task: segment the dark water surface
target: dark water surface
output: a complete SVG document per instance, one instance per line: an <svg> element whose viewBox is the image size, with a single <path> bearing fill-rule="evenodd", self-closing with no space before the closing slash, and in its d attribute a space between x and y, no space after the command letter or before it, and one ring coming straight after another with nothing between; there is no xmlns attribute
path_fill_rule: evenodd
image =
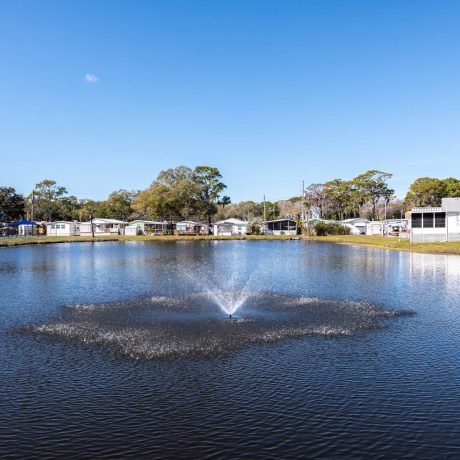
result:
<svg viewBox="0 0 460 460"><path fill-rule="evenodd" d="M253 458L460 458L460 257L414 254L300 241L226 241L218 242L60 244L0 249L0 458L53 457ZM218 305L224 309L243 304L230 321Z"/></svg>

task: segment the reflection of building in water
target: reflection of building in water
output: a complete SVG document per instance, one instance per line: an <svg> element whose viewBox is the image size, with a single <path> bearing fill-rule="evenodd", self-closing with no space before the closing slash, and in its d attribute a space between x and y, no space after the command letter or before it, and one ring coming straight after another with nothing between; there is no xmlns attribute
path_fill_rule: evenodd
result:
<svg viewBox="0 0 460 460"><path fill-rule="evenodd" d="M411 242L432 242L455 241L460 241L460 198L443 198L441 207L431 207L413 208L411 214Z"/></svg>
<svg viewBox="0 0 460 460"><path fill-rule="evenodd" d="M460 256L456 255L439 255L416 253L410 253L410 268L411 274L417 274L431 278L439 276L443 277L450 281L452 280L456 282L456 286L460 280Z"/></svg>

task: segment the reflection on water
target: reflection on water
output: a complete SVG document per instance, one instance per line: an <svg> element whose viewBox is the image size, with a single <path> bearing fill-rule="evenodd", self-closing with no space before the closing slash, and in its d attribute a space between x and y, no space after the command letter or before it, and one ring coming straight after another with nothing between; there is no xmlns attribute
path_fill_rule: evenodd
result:
<svg viewBox="0 0 460 460"><path fill-rule="evenodd" d="M409 257L410 263L410 271L414 274L431 277L434 276L444 277L459 280L460 278L460 256L454 255L436 255L430 254L410 253Z"/></svg>
<svg viewBox="0 0 460 460"><path fill-rule="evenodd" d="M460 416L458 351L460 332L460 257L427 255L298 241L224 241L220 242L59 244L0 250L0 451L2 457L31 458L63 457L182 458L372 458L457 458L460 447ZM250 293L231 322L208 295L207 289L220 291L224 299Z"/></svg>

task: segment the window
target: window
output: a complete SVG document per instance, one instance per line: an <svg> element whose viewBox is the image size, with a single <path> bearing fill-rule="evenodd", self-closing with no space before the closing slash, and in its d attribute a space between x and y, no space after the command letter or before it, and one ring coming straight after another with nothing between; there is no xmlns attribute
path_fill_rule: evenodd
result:
<svg viewBox="0 0 460 460"><path fill-rule="evenodd" d="M434 226L434 214L432 213L424 213L423 216L423 228L433 228Z"/></svg>
<svg viewBox="0 0 460 460"><path fill-rule="evenodd" d="M295 221L289 220L284 220L282 221L281 222L281 230L287 231L288 230L294 230L295 228Z"/></svg>
<svg viewBox="0 0 460 460"><path fill-rule="evenodd" d="M438 213L435 213L435 227L438 228L445 228L446 226L446 214L442 212Z"/></svg>
<svg viewBox="0 0 460 460"><path fill-rule="evenodd" d="M412 228L422 228L422 214L420 213L413 213L411 216L412 224Z"/></svg>

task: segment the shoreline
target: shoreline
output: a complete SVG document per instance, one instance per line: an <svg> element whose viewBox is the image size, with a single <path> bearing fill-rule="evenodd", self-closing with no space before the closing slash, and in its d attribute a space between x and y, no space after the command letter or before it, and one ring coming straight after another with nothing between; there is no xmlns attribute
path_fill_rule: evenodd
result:
<svg viewBox="0 0 460 460"><path fill-rule="evenodd" d="M288 235L256 235L234 236L175 236L171 235L159 236L120 236L98 236L94 238L77 236L73 237L55 237L51 236L31 237L8 237L0 239L0 248L17 247L28 245L71 243L106 242L141 241L167 242L188 241L274 241L289 241L293 238L299 238L304 241L324 242L338 244L355 245L378 249L385 249L408 252L449 255L460 255L460 241L454 242L428 243L411 243L406 239L399 239L394 237L350 235L314 237L303 236L295 237Z"/></svg>
<svg viewBox="0 0 460 460"><path fill-rule="evenodd" d="M314 241L348 245L354 245L378 249L386 249L396 251L421 253L443 255L460 255L460 241L452 242L437 242L415 243L410 243L409 238L400 239L396 237L353 235L334 236L315 237L308 238Z"/></svg>
<svg viewBox="0 0 460 460"><path fill-rule="evenodd" d="M105 242L142 241L165 242L190 241L213 241L254 240L281 240L288 241L294 238L302 238L301 236L295 237L287 235L282 235L278 236L272 235L255 235L233 236L216 236L212 235L206 236L176 236L172 235L146 236L133 236L117 235L115 236L96 236L93 238L90 236L71 236L73 237L59 236L9 237L0 238L0 248L32 245L70 243Z"/></svg>

